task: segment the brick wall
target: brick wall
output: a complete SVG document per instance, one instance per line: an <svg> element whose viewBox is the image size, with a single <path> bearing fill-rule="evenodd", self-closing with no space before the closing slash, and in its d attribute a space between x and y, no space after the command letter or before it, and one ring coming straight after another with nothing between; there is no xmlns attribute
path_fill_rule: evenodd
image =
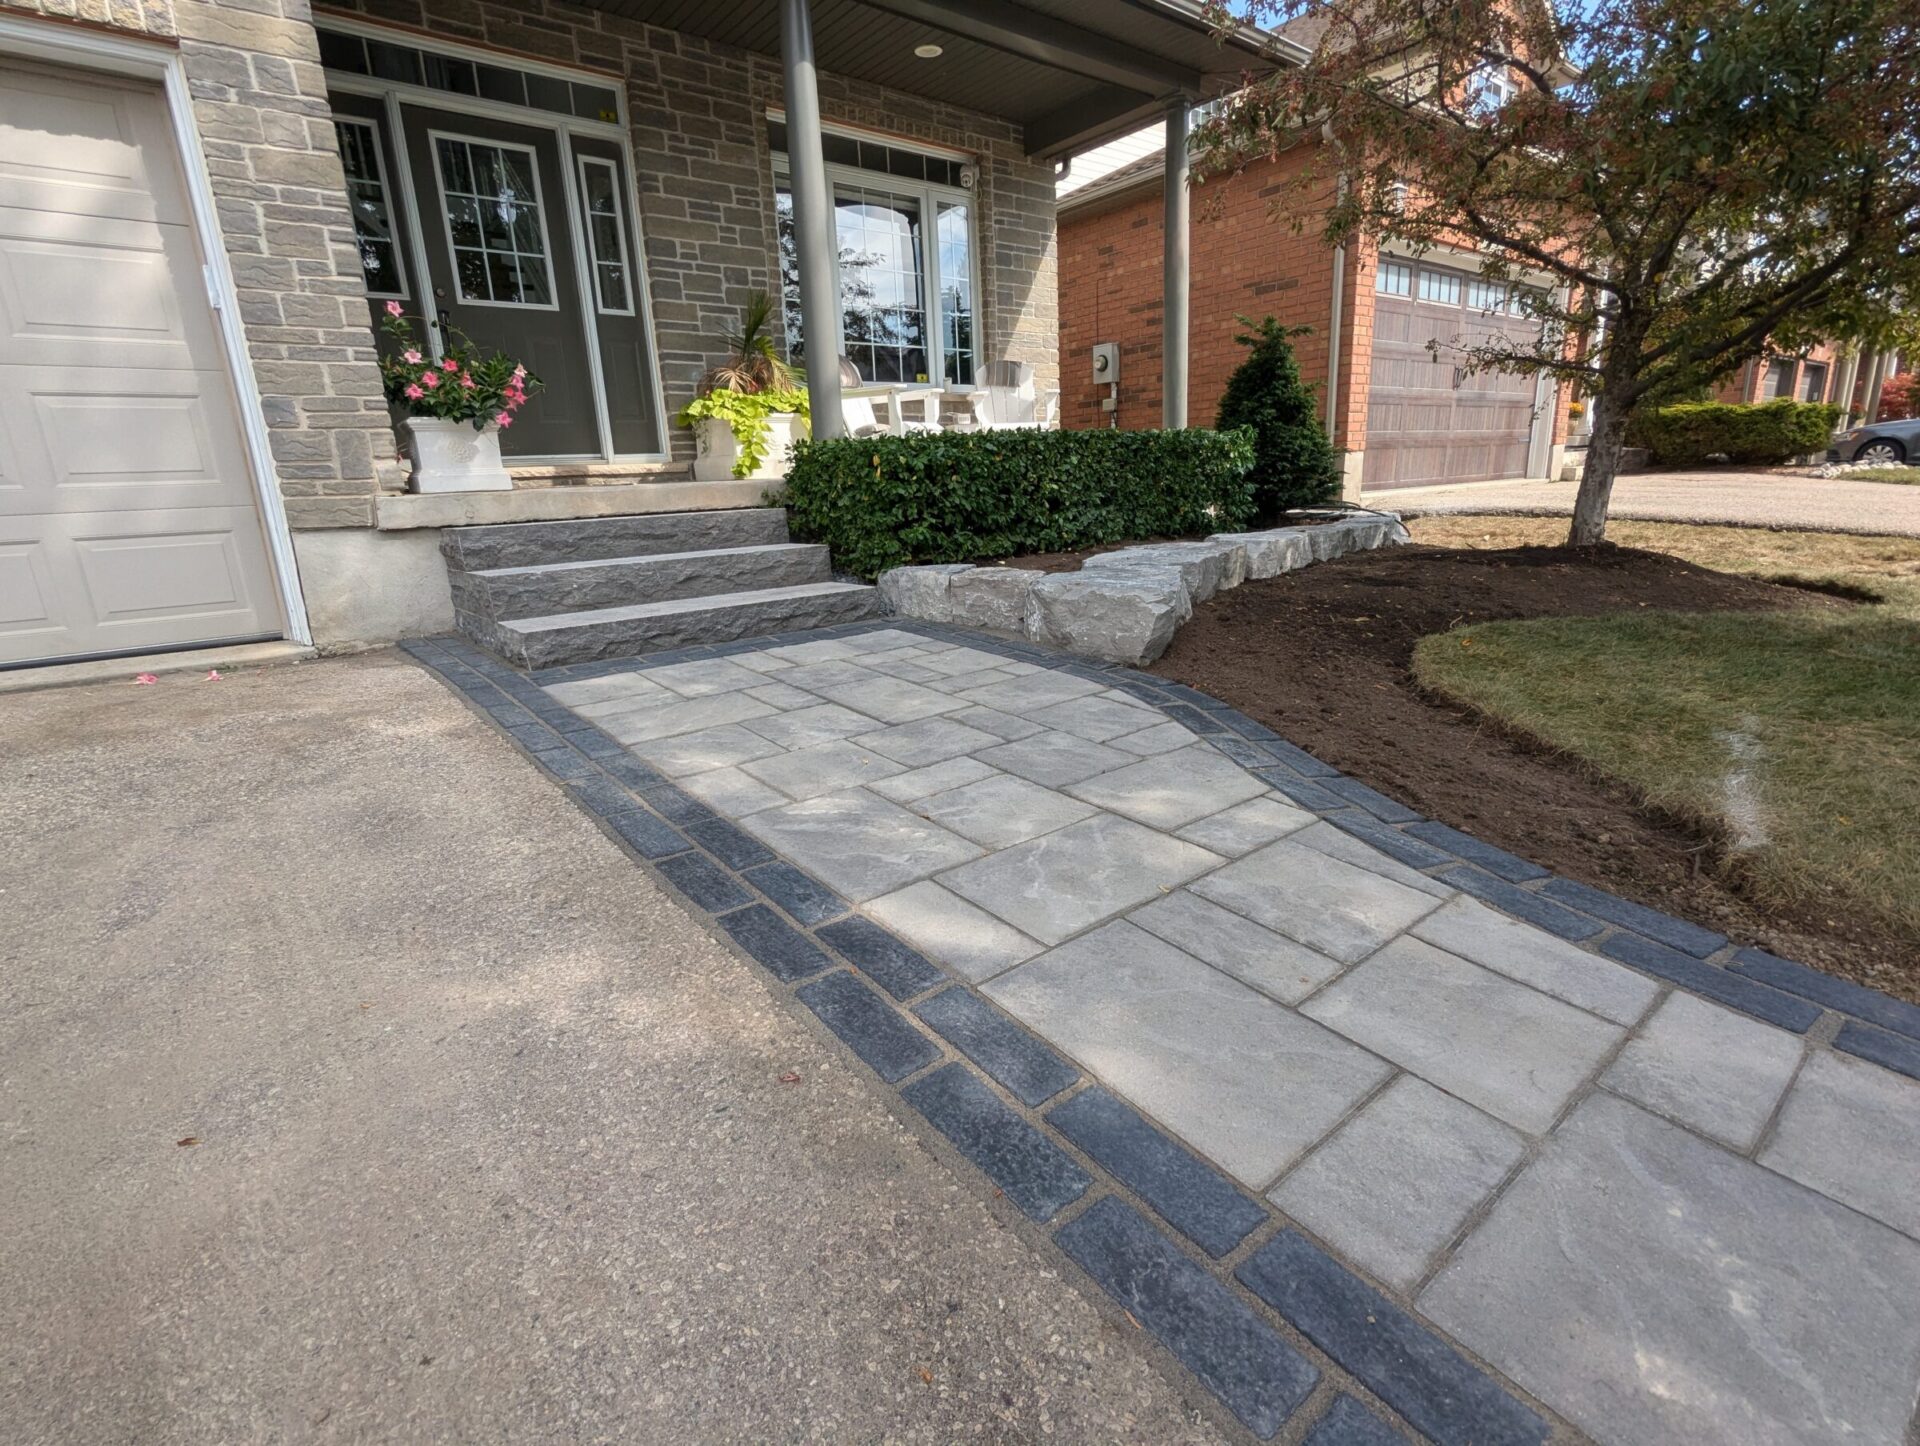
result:
<svg viewBox="0 0 1920 1446"><path fill-rule="evenodd" d="M338 156L306 0L0 0L0 7L179 39L225 246L237 285L244 331L258 381L278 478L293 526L369 526L378 471L394 457L395 443L380 389Z"/></svg>
<svg viewBox="0 0 1920 1446"><path fill-rule="evenodd" d="M1765 356L1747 363L1733 376L1723 381L1715 393L1715 400L1728 403L1752 403L1762 399L1762 390L1771 364L1776 360L1786 360L1792 367L1788 385L1780 395L1800 401L1808 363L1821 364L1827 368L1822 397L1814 399L1847 404L1835 394L1842 379L1845 358L1839 348L1829 344L1821 344L1798 356L1778 358Z"/></svg>
<svg viewBox="0 0 1920 1446"><path fill-rule="evenodd" d="M1285 324L1314 328L1294 342L1304 378L1323 387L1327 381L1333 289L1333 255L1311 222L1299 232L1269 211L1279 187L1304 156L1260 163L1240 175L1197 187L1192 198L1190 301L1189 423L1210 426L1229 375L1245 353L1233 338L1242 330L1235 317L1273 315ZM1118 341L1122 348L1119 426L1146 429L1161 425L1163 198L1159 176L1140 188L1062 215L1060 222L1062 386L1062 425L1085 428L1107 424L1098 399L1107 389L1092 382L1088 353L1095 343ZM1349 246L1346 311L1356 333L1365 337L1358 363L1364 372L1371 338L1371 271ZM1364 377L1353 376L1353 356L1342 341L1342 408L1364 404ZM1364 315L1354 316L1354 278L1364 270L1367 284L1357 297Z"/></svg>

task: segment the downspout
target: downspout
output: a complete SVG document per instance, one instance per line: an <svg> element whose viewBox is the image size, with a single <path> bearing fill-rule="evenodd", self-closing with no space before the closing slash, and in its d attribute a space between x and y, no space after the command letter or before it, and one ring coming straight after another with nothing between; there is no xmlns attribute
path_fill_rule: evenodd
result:
<svg viewBox="0 0 1920 1446"><path fill-rule="evenodd" d="M1328 376L1326 406L1326 430L1330 443L1338 434L1339 399L1346 245L1344 240L1334 246L1332 262L1332 292L1328 344ZM1343 200L1347 190L1347 177L1343 171L1336 179L1336 204ZM1329 120L1322 126L1322 144L1329 144L1332 139L1332 126Z"/></svg>

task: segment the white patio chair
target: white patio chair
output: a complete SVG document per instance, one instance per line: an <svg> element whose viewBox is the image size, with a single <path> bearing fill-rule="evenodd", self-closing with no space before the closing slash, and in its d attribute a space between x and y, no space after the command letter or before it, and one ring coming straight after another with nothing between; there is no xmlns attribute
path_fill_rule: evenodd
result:
<svg viewBox="0 0 1920 1446"><path fill-rule="evenodd" d="M909 388L899 383L865 384L857 367L847 357L840 358L843 427L848 436L865 437L884 434L907 435L939 431L939 388Z"/></svg>
<svg viewBox="0 0 1920 1446"><path fill-rule="evenodd" d="M982 369L980 382L968 395L972 408L972 425L980 430L1057 426L1059 392L1051 389L1043 394L1038 391L1032 366L1027 363L1003 360L987 363Z"/></svg>

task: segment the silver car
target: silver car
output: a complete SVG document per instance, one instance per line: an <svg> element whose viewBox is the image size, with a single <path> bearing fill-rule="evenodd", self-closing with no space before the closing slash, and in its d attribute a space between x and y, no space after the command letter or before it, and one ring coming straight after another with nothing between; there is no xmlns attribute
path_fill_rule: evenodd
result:
<svg viewBox="0 0 1920 1446"><path fill-rule="evenodd" d="M1829 459L1842 462L1858 462L1876 465L1899 465L1911 460L1920 461L1920 417L1897 421L1886 421L1852 429L1838 436L1829 450Z"/></svg>

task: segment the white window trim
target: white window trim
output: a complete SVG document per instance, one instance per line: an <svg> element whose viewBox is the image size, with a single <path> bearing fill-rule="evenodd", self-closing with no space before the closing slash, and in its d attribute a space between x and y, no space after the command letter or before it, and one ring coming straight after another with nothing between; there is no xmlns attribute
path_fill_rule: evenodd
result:
<svg viewBox="0 0 1920 1446"><path fill-rule="evenodd" d="M625 202L621 192L619 168L615 162L603 156L577 155L578 181L580 188L583 238L592 274L591 291L597 314L632 318L636 313L634 302L634 274L628 255L628 234ZM591 201L587 180L589 168L598 168L610 174L618 245L618 257L602 258L593 234ZM604 259L620 266L628 294L628 303L624 308L608 306L602 292L600 269Z"/></svg>
<svg viewBox="0 0 1920 1446"><path fill-rule="evenodd" d="M427 131L428 148L439 198L447 255L460 305L512 310L560 311L559 285L547 219L537 150L512 142L431 129ZM467 296L460 278L458 251L451 232L451 221L445 177L438 146L441 139L517 153L527 156L534 187L534 202L542 246L541 259L546 265L549 299L547 303L482 299ZM515 251L516 267L521 253ZM482 254L493 254L483 247Z"/></svg>
<svg viewBox="0 0 1920 1446"><path fill-rule="evenodd" d="M898 383L905 388L943 388L961 394L981 385L944 382L946 351L940 312L941 275L937 231L938 203L962 204L967 208L969 237L969 287L976 340L974 348L976 376L986 361L981 346L979 201L976 192L829 163L825 168L831 205L835 182L916 200L922 207L924 274L923 308L927 317L929 381ZM785 152L772 153L774 185L791 187L789 159ZM845 356L843 319L837 303L833 323L835 356ZM839 294L840 283L837 248L833 266L836 300ZM902 147L936 155L948 154L931 148L909 144Z"/></svg>
<svg viewBox="0 0 1920 1446"><path fill-rule="evenodd" d="M368 132L376 171L376 182L387 208L389 226L392 234L388 242L393 251L395 266L400 275L401 289L397 291L376 291L369 287L366 294L371 298L409 300L412 294L409 288L410 267L407 263L396 223L398 198L389 180L386 169L381 127L367 117L335 112L331 118L336 127L352 126ZM349 188L355 183L348 178Z"/></svg>

